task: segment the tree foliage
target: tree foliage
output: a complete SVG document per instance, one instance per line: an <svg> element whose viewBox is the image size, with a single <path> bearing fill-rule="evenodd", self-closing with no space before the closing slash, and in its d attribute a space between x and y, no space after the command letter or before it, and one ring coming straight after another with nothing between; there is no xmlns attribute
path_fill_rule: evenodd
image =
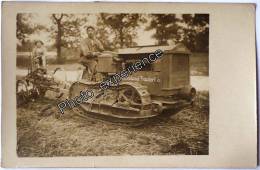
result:
<svg viewBox="0 0 260 170"><path fill-rule="evenodd" d="M149 15L151 19L150 25L146 28L146 30L150 30L155 29L155 34L152 36L157 40L157 44L162 45L166 45L168 40L171 39L175 40L173 41L178 41L179 37L177 33L179 27L177 24L178 21L179 23L179 19L175 17L177 16L174 14L153 14Z"/></svg>
<svg viewBox="0 0 260 170"><path fill-rule="evenodd" d="M208 50L209 30L208 25L209 27L209 15L207 14L197 14L193 15L189 14L183 14L181 18L177 18L175 14L152 14L151 16L150 14L151 20L151 21L149 25L146 29L146 30L150 30L155 29L155 33L153 36L157 41L158 46L159 45L164 45L168 44L168 41L171 40L176 43L181 42L183 42L187 47L193 51L207 52Z"/></svg>
<svg viewBox="0 0 260 170"><path fill-rule="evenodd" d="M90 23L89 20L94 20L96 25L96 36L102 43L106 51L107 50L113 50L117 48L125 48L137 45L136 41L138 37L138 32L144 28L144 31L154 31L152 37L157 41L157 45L165 45L172 41L176 43L183 42L189 49L193 51L208 52L209 34L209 14L185 14L181 15L169 14L135 14L127 13L110 14L106 13L96 14L65 14L59 13L46 16L50 24L41 25L41 21L37 21L37 14L33 13L19 13L17 16L17 31L16 29L17 38L21 48L16 48L19 50L30 50L32 47L32 42L28 41L31 35L35 38L39 32L49 36L50 43L54 45L50 47L57 49L57 58L59 62L62 62L64 57L62 51L77 50L77 49L85 31L84 27Z"/></svg>
<svg viewBox="0 0 260 170"><path fill-rule="evenodd" d="M193 51L208 52L209 46L209 15L207 14L196 14L193 16L189 14L186 14L182 15L183 19L183 23L184 23L188 26L183 28L184 35L183 42L188 47Z"/></svg>
<svg viewBox="0 0 260 170"><path fill-rule="evenodd" d="M145 19L139 14L122 14L124 13L116 14L110 14L102 13L101 16L101 18L105 26L108 26L113 32L115 34L113 42L116 47L118 46L122 48L136 45L136 42L133 40L136 38L137 34L136 30L140 25L140 23L144 23L145 21Z"/></svg>
<svg viewBox="0 0 260 170"><path fill-rule="evenodd" d="M104 23L100 15L99 15L97 19L97 22L96 27L97 25L96 32L96 36L101 42L102 43L105 50L111 51L115 49L115 43L114 43L112 38L109 37L113 34L115 33L108 27Z"/></svg>
<svg viewBox="0 0 260 170"><path fill-rule="evenodd" d="M50 27L49 31L51 32L51 37L55 39L55 44L57 51L57 59L60 64L64 58L61 55L61 51L62 47L69 48L77 48L79 45L81 37L81 32L80 28L87 22L87 15L82 14L51 14L51 19L54 25Z"/></svg>
<svg viewBox="0 0 260 170"><path fill-rule="evenodd" d="M27 39L28 39L30 35L40 30L43 30L44 28L45 27L39 24L35 24L31 21L35 16L33 14L29 13L18 13L16 16L16 34L17 40L18 40L20 45L24 45L25 44Z"/></svg>

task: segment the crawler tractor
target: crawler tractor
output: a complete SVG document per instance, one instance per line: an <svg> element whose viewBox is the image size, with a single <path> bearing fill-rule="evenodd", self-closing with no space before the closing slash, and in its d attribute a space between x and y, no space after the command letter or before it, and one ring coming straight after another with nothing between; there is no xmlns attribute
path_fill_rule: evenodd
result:
<svg viewBox="0 0 260 170"><path fill-rule="evenodd" d="M96 76L101 75L97 81L83 79L72 84L69 91L69 96L71 99L79 95L81 91L91 90L95 93L94 97L84 102L78 107L75 108L76 113L84 117L92 117L117 123L140 124L160 116L167 116L191 105L192 105L196 92L195 88L191 87L190 82L190 51L182 44L178 44L174 46L145 46L121 49L116 53L104 53L98 56L97 59L98 63L96 69L97 73ZM163 51L163 56L154 62L124 79L117 85L113 86L106 90L101 90L99 85L102 80L119 72L124 68L131 65L159 49Z"/></svg>

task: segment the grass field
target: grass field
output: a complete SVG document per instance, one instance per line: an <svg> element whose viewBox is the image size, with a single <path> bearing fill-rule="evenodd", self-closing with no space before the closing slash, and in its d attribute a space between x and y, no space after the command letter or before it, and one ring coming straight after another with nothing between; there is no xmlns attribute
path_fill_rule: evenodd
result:
<svg viewBox="0 0 260 170"><path fill-rule="evenodd" d="M93 156L116 155L170 155L175 154L198 155L208 155L208 128L209 117L208 92L200 92L197 97L194 106L183 110L168 118L158 120L142 126L136 127L130 127L108 123L92 119L85 119L77 116L70 111L65 112L63 116L57 115L57 107L53 104L48 112L42 110L51 103L55 102L46 98L33 102L29 105L17 109L17 154L21 157L41 157L64 156Z"/></svg>

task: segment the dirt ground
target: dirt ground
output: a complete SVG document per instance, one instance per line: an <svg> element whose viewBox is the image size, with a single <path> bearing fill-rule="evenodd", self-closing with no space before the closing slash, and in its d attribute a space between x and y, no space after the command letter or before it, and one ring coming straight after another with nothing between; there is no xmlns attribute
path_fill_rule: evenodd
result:
<svg viewBox="0 0 260 170"><path fill-rule="evenodd" d="M21 157L40 157L63 156L86 156L121 155L170 155L174 154L201 155L208 155L208 139L209 117L209 99L208 92L200 92L196 98L194 106L183 110L168 118L137 127L129 127L91 119L84 119L75 115L72 111L68 112L61 116L57 111L56 105L49 105L55 101L45 98L40 99L23 106L17 108L17 154ZM47 107L48 111L43 110Z"/></svg>

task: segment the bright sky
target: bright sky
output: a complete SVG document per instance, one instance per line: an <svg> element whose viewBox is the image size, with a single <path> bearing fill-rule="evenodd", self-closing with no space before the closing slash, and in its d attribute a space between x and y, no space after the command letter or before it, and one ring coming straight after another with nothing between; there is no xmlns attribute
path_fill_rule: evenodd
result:
<svg viewBox="0 0 260 170"><path fill-rule="evenodd" d="M155 30L147 31L144 30L145 25L144 27L144 25L137 29L137 36L138 38L134 41L136 41L138 45L153 45L155 44L155 40L151 38L151 37ZM32 21L33 24L39 24L47 26L50 26L51 21L52 22L50 18L50 14L36 14ZM33 40L41 39L46 44L50 44L52 43L48 37L49 37L49 33L44 31L41 31L30 36L30 39ZM87 21L86 25L95 25L97 20L97 19L95 15L90 15L88 18L88 23ZM82 36L85 36L85 31L81 27Z"/></svg>

